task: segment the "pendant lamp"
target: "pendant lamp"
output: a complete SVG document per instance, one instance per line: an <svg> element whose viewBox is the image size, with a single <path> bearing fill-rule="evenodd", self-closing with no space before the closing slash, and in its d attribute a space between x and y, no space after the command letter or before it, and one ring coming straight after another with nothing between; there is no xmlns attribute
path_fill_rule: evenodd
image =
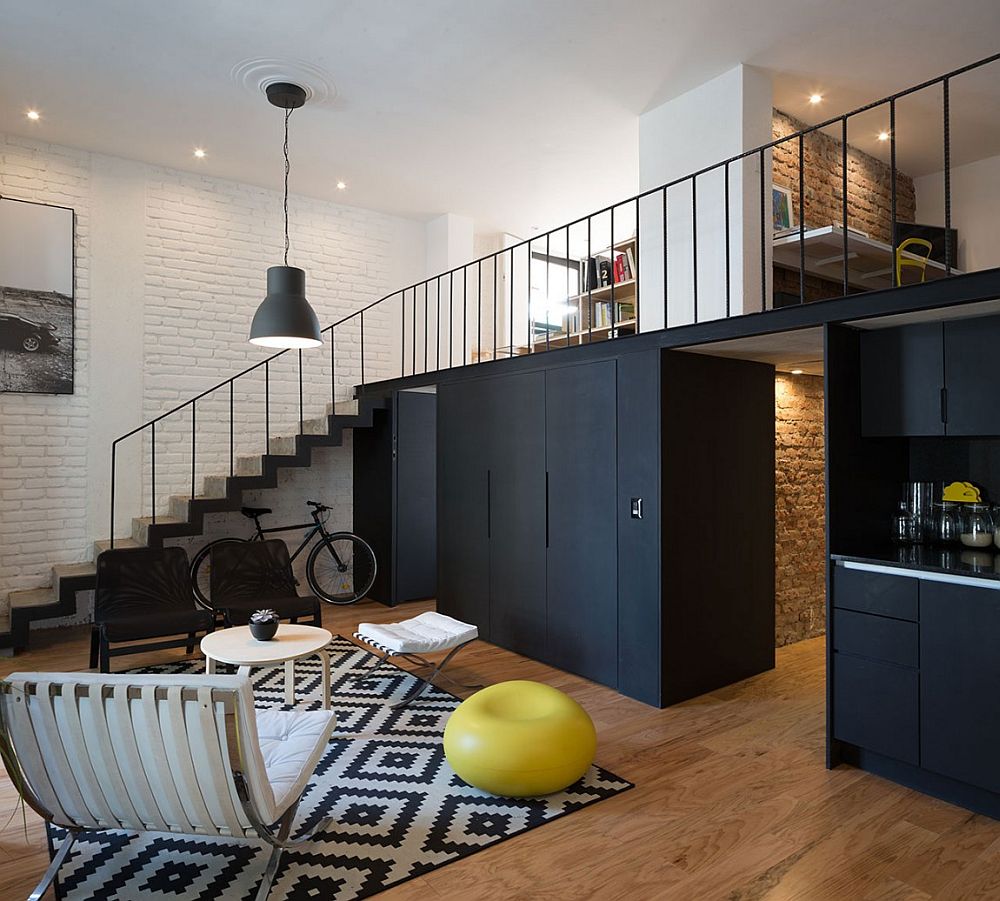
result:
<svg viewBox="0 0 1000 901"><path fill-rule="evenodd" d="M283 155L285 167L283 201L284 223L284 265L270 267L267 271L267 294L254 315L249 336L250 343L270 348L306 348L322 344L318 318L305 297L305 271L288 265L289 240L288 221L288 178L290 169L288 147L288 126L291 112L305 104L306 91L296 84L276 83L267 86L266 94L270 103L285 110Z"/></svg>

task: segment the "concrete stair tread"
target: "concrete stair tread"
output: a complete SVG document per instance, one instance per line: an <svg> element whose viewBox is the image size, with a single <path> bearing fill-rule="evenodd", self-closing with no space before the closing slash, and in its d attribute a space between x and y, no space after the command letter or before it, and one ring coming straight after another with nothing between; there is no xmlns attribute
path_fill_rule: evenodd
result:
<svg viewBox="0 0 1000 901"><path fill-rule="evenodd" d="M183 518L162 514L157 514L154 521L153 516L137 517L133 517L133 522L142 525L153 525L178 524L186 522ZM118 544L116 538L116 545Z"/></svg>
<svg viewBox="0 0 1000 901"><path fill-rule="evenodd" d="M86 563L62 564L52 566L54 579L91 575L96 573L96 566L94 562L84 562Z"/></svg>
<svg viewBox="0 0 1000 901"><path fill-rule="evenodd" d="M9 595L9 604L11 609L41 606L56 603L56 598L53 590L50 586L43 588L13 591Z"/></svg>
<svg viewBox="0 0 1000 901"><path fill-rule="evenodd" d="M146 546L131 537L124 537L122 538L116 538L114 544L116 549L141 547ZM111 549L111 544L110 539L102 539L94 542L95 548L95 560L97 555L103 551Z"/></svg>

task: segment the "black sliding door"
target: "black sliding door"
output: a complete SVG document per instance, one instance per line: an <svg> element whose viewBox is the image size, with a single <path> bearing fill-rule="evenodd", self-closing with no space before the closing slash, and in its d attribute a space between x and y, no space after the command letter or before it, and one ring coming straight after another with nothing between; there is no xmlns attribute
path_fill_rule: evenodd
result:
<svg viewBox="0 0 1000 901"><path fill-rule="evenodd" d="M617 496L616 361L601 362L553 369L546 372L546 466L548 482L547 577L547 660L556 666L613 687L618 684L617 587Z"/></svg>
<svg viewBox="0 0 1000 901"><path fill-rule="evenodd" d="M487 441L489 500L490 639L499 645L535 658L545 657L546 627L545 470L545 375L541 371L480 381L481 403L475 419Z"/></svg>
<svg viewBox="0 0 1000 901"><path fill-rule="evenodd" d="M475 381L440 385L438 396L438 608L443 613L476 625L484 639L490 639L489 463L488 459L489 439L487 432L490 412L483 405L482 382Z"/></svg>
<svg viewBox="0 0 1000 901"><path fill-rule="evenodd" d="M397 393L395 409L396 414L393 452L395 469L395 559L394 602L435 597L437 572L436 521L436 394L406 391Z"/></svg>

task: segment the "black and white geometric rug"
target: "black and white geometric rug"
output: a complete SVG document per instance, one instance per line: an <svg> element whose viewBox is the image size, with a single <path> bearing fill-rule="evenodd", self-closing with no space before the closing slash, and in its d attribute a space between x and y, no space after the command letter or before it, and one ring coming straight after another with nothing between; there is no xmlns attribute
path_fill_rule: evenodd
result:
<svg viewBox="0 0 1000 901"><path fill-rule="evenodd" d="M419 700L400 711L391 711L388 702L402 697L414 685L414 677L389 665L361 682L353 681L375 658L338 635L329 647L337 736L358 735L362 738L333 738L299 807L298 822L303 827L332 815L332 825L297 850L285 852L270 897L274 901L363 898L631 788L632 784L594 765L581 780L562 793L538 799L499 799L459 780L443 756L442 739L445 723L460 700L432 685ZM154 834L101 833L80 838L60 872L57 897L72 901L147 901L248 901L254 897L270 850L259 842ZM320 705L320 663L314 657L296 662L297 706L317 709ZM258 707L283 704L283 667L254 669L252 676ZM200 661L140 669L135 672L196 673L205 671ZM52 830L55 841L62 841L60 830Z"/></svg>

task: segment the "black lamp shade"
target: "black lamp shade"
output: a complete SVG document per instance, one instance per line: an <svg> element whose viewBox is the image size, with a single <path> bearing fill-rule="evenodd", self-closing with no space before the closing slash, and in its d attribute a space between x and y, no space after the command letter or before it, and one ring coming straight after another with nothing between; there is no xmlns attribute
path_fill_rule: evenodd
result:
<svg viewBox="0 0 1000 901"><path fill-rule="evenodd" d="M267 269L267 295L256 311L252 322L249 339L250 343L273 348L304 348L317 346L322 343L318 318L305 297L305 272L301 268L286 266L274 266Z"/></svg>

